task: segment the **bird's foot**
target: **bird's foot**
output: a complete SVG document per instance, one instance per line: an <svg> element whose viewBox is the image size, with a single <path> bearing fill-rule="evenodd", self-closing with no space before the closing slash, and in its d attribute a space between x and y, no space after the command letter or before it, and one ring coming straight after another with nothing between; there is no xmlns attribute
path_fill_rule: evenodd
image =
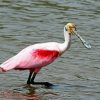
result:
<svg viewBox="0 0 100 100"><path fill-rule="evenodd" d="M47 87L52 87L54 85L51 83L47 82L46 81L44 85Z"/></svg>
<svg viewBox="0 0 100 100"><path fill-rule="evenodd" d="M44 85L47 87L52 87L53 85L53 84L48 82L44 82Z"/></svg>
<svg viewBox="0 0 100 100"><path fill-rule="evenodd" d="M27 85L30 85L32 83L29 81L27 81Z"/></svg>
<svg viewBox="0 0 100 100"><path fill-rule="evenodd" d="M36 85L44 85L45 87L49 87L53 86L53 84L48 82L31 82L31 84Z"/></svg>

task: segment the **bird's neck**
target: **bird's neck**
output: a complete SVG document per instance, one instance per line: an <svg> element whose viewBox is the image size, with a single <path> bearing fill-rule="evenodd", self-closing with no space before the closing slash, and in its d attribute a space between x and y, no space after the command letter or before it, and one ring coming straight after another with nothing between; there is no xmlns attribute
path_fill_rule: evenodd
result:
<svg viewBox="0 0 100 100"><path fill-rule="evenodd" d="M71 39L71 35L66 31L64 31L64 43L61 44L60 47L61 54L65 52L68 48L69 50Z"/></svg>

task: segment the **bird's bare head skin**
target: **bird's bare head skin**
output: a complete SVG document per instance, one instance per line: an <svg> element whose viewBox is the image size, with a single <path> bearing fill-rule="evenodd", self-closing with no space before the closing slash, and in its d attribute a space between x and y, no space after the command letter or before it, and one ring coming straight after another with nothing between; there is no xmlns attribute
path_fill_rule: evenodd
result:
<svg viewBox="0 0 100 100"><path fill-rule="evenodd" d="M69 34L73 34L76 29L76 27L74 23L67 23L65 26L66 32L67 30Z"/></svg>
<svg viewBox="0 0 100 100"><path fill-rule="evenodd" d="M82 38L76 31L76 27L74 23L67 23L65 26L65 31L67 31L70 35L75 34L81 41L86 48L90 49L91 47L91 45Z"/></svg>

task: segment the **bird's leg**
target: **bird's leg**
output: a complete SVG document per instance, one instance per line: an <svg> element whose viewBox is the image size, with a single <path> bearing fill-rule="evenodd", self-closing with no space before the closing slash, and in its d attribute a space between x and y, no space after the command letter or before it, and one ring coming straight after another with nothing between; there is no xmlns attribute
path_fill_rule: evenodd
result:
<svg viewBox="0 0 100 100"><path fill-rule="evenodd" d="M34 84L34 80L37 74L37 73L34 72L34 73L31 79L31 83Z"/></svg>
<svg viewBox="0 0 100 100"><path fill-rule="evenodd" d="M45 85L47 87L53 86L54 85L48 82L34 82L35 76L36 78L37 73L34 73L31 79L31 84L36 85Z"/></svg>
<svg viewBox="0 0 100 100"><path fill-rule="evenodd" d="M34 72L30 71L29 76L27 82L27 84L30 84L31 82L31 77L33 73Z"/></svg>

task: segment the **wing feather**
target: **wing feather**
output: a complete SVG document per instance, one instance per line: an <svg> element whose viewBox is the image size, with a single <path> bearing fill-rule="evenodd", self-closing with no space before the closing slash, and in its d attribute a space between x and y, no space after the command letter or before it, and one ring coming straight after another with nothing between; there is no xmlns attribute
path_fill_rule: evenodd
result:
<svg viewBox="0 0 100 100"><path fill-rule="evenodd" d="M22 70L29 69L34 69L42 67L47 65L54 61L59 55L59 52L55 50L51 50L37 49L33 50L35 49L32 50L28 52L22 51L24 52L19 53L15 56L9 59L5 62L0 65L1 68L3 68L3 70L7 71L13 69L18 69Z"/></svg>

